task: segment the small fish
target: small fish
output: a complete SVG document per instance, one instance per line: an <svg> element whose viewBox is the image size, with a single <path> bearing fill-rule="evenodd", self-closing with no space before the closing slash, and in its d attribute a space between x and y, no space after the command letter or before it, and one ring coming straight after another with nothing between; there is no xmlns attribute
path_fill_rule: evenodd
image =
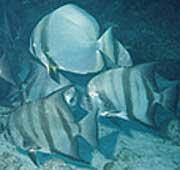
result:
<svg viewBox="0 0 180 170"><path fill-rule="evenodd" d="M157 83L160 79L158 74L154 71L155 67L155 63L150 63L126 68L120 68L112 69L98 75L91 80L88 84L88 89L89 103L86 98L83 107L93 111L100 109L99 113L103 116L118 117L125 119L137 120L145 124L156 128L159 124L158 115L159 113L162 118L167 112L171 114L176 113L177 94L177 84L180 83L179 81L174 83L170 82L171 86L161 91Z"/></svg>
<svg viewBox="0 0 180 170"><path fill-rule="evenodd" d="M43 99L36 102L32 102L25 104L12 113L9 118L8 125L6 133L6 138L12 143L18 147L25 150L29 153L30 158L38 165L38 162L35 156L37 151L41 151L45 153L57 153L68 157L77 160L83 160L79 157L78 148L78 143L76 139L77 136L80 136L86 140L90 144L94 147L97 145L96 120L96 114L89 114L85 117L78 123L74 121L74 118L72 113L64 99L63 93L67 90L73 86L69 85L55 92L49 96Z"/></svg>
<svg viewBox="0 0 180 170"><path fill-rule="evenodd" d="M112 28L110 28L100 37L100 31L99 25L96 20L92 16L82 9L75 5L71 4L67 4L57 9L51 13L42 18L33 31L30 40L30 51L47 69L52 78L56 79L57 76L56 71L58 69L75 73L82 74L94 73L100 71L104 66L107 61L114 65L123 66L127 66L132 65L132 60L127 50L123 47L121 43L114 38L112 34ZM101 56L104 55L105 57Z"/></svg>

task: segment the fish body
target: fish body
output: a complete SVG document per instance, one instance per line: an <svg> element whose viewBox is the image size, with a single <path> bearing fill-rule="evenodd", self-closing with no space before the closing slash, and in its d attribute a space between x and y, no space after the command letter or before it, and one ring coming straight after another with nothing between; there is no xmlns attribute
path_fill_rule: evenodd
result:
<svg viewBox="0 0 180 170"><path fill-rule="evenodd" d="M100 30L99 25L95 19L89 14L84 10L75 5L71 4L68 4L57 9L51 13L42 18L33 31L31 36L30 43L30 50L33 55L42 62L47 69L49 73L54 67L63 70L75 73L82 74L92 73L100 71L104 66L104 60L102 54L109 58L113 63L120 60L116 58L120 58L122 56L126 58L126 65L131 65L131 59L129 54L125 48L116 40L114 38L112 34L112 30L110 27L100 38ZM115 42L118 46L114 47ZM115 55L115 51L118 53ZM122 64L122 59L120 64Z"/></svg>
<svg viewBox="0 0 180 170"><path fill-rule="evenodd" d="M157 85L154 73L154 64L143 64L137 66L126 68L119 68L110 70L98 75L91 80L88 84L88 94L90 97L89 101L91 106L90 110L95 110L99 109L100 114L104 116L109 116L120 117L124 119L134 119L139 121L147 125L156 126L156 122L155 117L157 104L158 105L165 110L170 112L175 110L176 104L176 96L177 90L175 85L168 88L163 91L159 91L158 85Z"/></svg>
<svg viewBox="0 0 180 170"><path fill-rule="evenodd" d="M95 116L91 115L84 118L79 123L75 122L72 113L69 108L64 99L63 93L72 86L66 86L58 91L43 99L37 102L33 102L27 103L20 107L14 112L10 116L8 123L7 131L6 135L8 140L15 145L20 148L25 150L30 153L38 151L49 153L59 153L74 159L80 160L78 153L78 144L76 138L78 135L83 137L88 142L94 146L96 145L96 129ZM90 123L92 127L89 127L89 123Z"/></svg>

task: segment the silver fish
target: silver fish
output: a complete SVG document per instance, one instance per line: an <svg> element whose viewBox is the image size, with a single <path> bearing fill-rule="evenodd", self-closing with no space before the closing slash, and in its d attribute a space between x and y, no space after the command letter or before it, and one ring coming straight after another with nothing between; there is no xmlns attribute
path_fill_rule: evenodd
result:
<svg viewBox="0 0 180 170"><path fill-rule="evenodd" d="M161 109L162 110L161 114L170 113L175 113L176 104L177 100L177 82L171 84L171 86L161 91L157 83L160 80L157 80L159 76L154 70L155 63L145 64L127 68L122 68L112 69L98 75L91 80L88 84L88 94L89 98L81 106L88 109L86 110L93 111L99 109L102 116L108 116L119 117L125 119L134 119L139 121L147 125L151 126L156 127L158 123L157 116L157 110Z"/></svg>
<svg viewBox="0 0 180 170"><path fill-rule="evenodd" d="M30 51L47 69L49 73L55 73L57 68L63 70L75 73L82 74L93 73L99 71L103 68L105 63L104 58L102 55L106 55L106 60L110 60L113 64L118 65L127 66L132 65L132 61L130 56L126 49L122 45L121 43L114 38L112 32L112 28L110 28L100 37L100 31L99 25L95 19L89 14L85 11L77 6L72 4L67 4L57 9L51 13L42 18L33 31L31 36L30 43Z"/></svg>
<svg viewBox="0 0 180 170"><path fill-rule="evenodd" d="M96 118L95 114L90 114L77 123L74 120L72 113L69 108L64 99L63 93L67 90L73 86L66 86L58 91L43 99L36 102L32 102L25 104L17 109L16 111L11 114L8 123L6 134L6 138L11 142L18 147L27 151L35 163L38 164L35 155L36 151L41 151L45 153L58 153L69 157L77 160L81 160L78 153L78 144L76 138L77 136L81 136L94 147L97 145L96 122Z"/></svg>

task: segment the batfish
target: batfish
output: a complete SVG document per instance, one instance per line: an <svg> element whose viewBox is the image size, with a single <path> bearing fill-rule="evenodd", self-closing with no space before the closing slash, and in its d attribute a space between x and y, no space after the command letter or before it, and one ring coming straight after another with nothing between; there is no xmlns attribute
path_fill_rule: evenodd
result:
<svg viewBox="0 0 180 170"><path fill-rule="evenodd" d="M82 160L79 155L78 151L78 147L77 136L80 136L86 140L90 144L94 147L97 145L96 120L96 114L89 114L85 117L79 122L75 122L73 115L66 102L65 102L63 93L67 90L73 86L70 85L65 87L64 87L50 95L45 98L35 102L30 102L25 104L20 107L15 111L11 113L8 122L6 134L6 139L16 146L28 152L32 160L38 165L38 161L35 157L37 150L46 153L57 153L68 157L77 160Z"/></svg>
<svg viewBox="0 0 180 170"><path fill-rule="evenodd" d="M158 118L162 118L166 116L166 113L173 115L176 111L177 104L178 86L178 82L174 83L170 82L171 86L165 89L161 90L157 83L160 79L159 80L160 75L154 71L156 63L147 63L149 64L144 64L126 68L118 68L109 70L94 77L88 84L88 96L82 106L88 110L93 111L93 112L98 109L100 110L99 113L103 116L108 116L119 117L128 120L137 120L143 123L152 127L158 127L160 122L165 120L158 120Z"/></svg>
<svg viewBox="0 0 180 170"><path fill-rule="evenodd" d="M82 74L94 73L100 71L104 66L106 62L110 63L114 66L128 66L132 65L132 60L128 52L119 41L115 39L112 33L112 28L108 28L102 36L100 36L100 30L99 25L94 17L93 17L84 10L77 6L72 4L67 4L57 9L51 13L42 18L36 26L33 31L30 38L30 52L46 67L52 78L56 77L56 73L57 69L75 73Z"/></svg>

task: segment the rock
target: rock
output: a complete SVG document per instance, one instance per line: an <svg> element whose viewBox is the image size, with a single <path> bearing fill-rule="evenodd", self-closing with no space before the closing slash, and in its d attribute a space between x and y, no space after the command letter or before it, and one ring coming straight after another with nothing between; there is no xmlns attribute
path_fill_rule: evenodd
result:
<svg viewBox="0 0 180 170"><path fill-rule="evenodd" d="M63 161L58 159L53 159L48 161L44 164L44 165L42 169L43 170L76 170L74 169L73 169L67 164Z"/></svg>
<svg viewBox="0 0 180 170"><path fill-rule="evenodd" d="M35 170L35 168L34 168L29 164L25 164L25 162L24 162L17 156L9 152L4 152L0 154L0 169L3 170Z"/></svg>
<svg viewBox="0 0 180 170"><path fill-rule="evenodd" d="M30 159L17 152L15 147L13 146L4 139L2 135L0 135L0 170L37 170L37 169L34 164L30 161Z"/></svg>
<svg viewBox="0 0 180 170"><path fill-rule="evenodd" d="M116 138L114 136L116 135L109 134L109 127L106 129L106 127L101 125L99 134L101 134L101 130L103 130L103 141L101 141L101 149L105 155L112 158L113 160L105 165L104 170L147 170L151 169L156 170L174 170L180 168L180 147L174 145L169 141L160 137L154 131L148 130L149 129L138 124L131 125L133 124L131 121L130 129L127 128L128 124L125 122L121 122L119 129L117 129ZM111 148L113 153L104 152ZM177 140L177 128L174 133L170 132L175 135ZM111 144L112 139L114 141L114 145ZM176 124L178 122L172 122L172 124ZM130 130L129 134L128 135L127 130ZM105 131L106 133L106 138L105 135ZM107 137L109 135L109 138Z"/></svg>
<svg viewBox="0 0 180 170"><path fill-rule="evenodd" d="M168 125L167 129L167 133L166 131L168 137L169 137L173 144L178 145L176 146L180 146L180 120L174 119L175 120L171 120Z"/></svg>

